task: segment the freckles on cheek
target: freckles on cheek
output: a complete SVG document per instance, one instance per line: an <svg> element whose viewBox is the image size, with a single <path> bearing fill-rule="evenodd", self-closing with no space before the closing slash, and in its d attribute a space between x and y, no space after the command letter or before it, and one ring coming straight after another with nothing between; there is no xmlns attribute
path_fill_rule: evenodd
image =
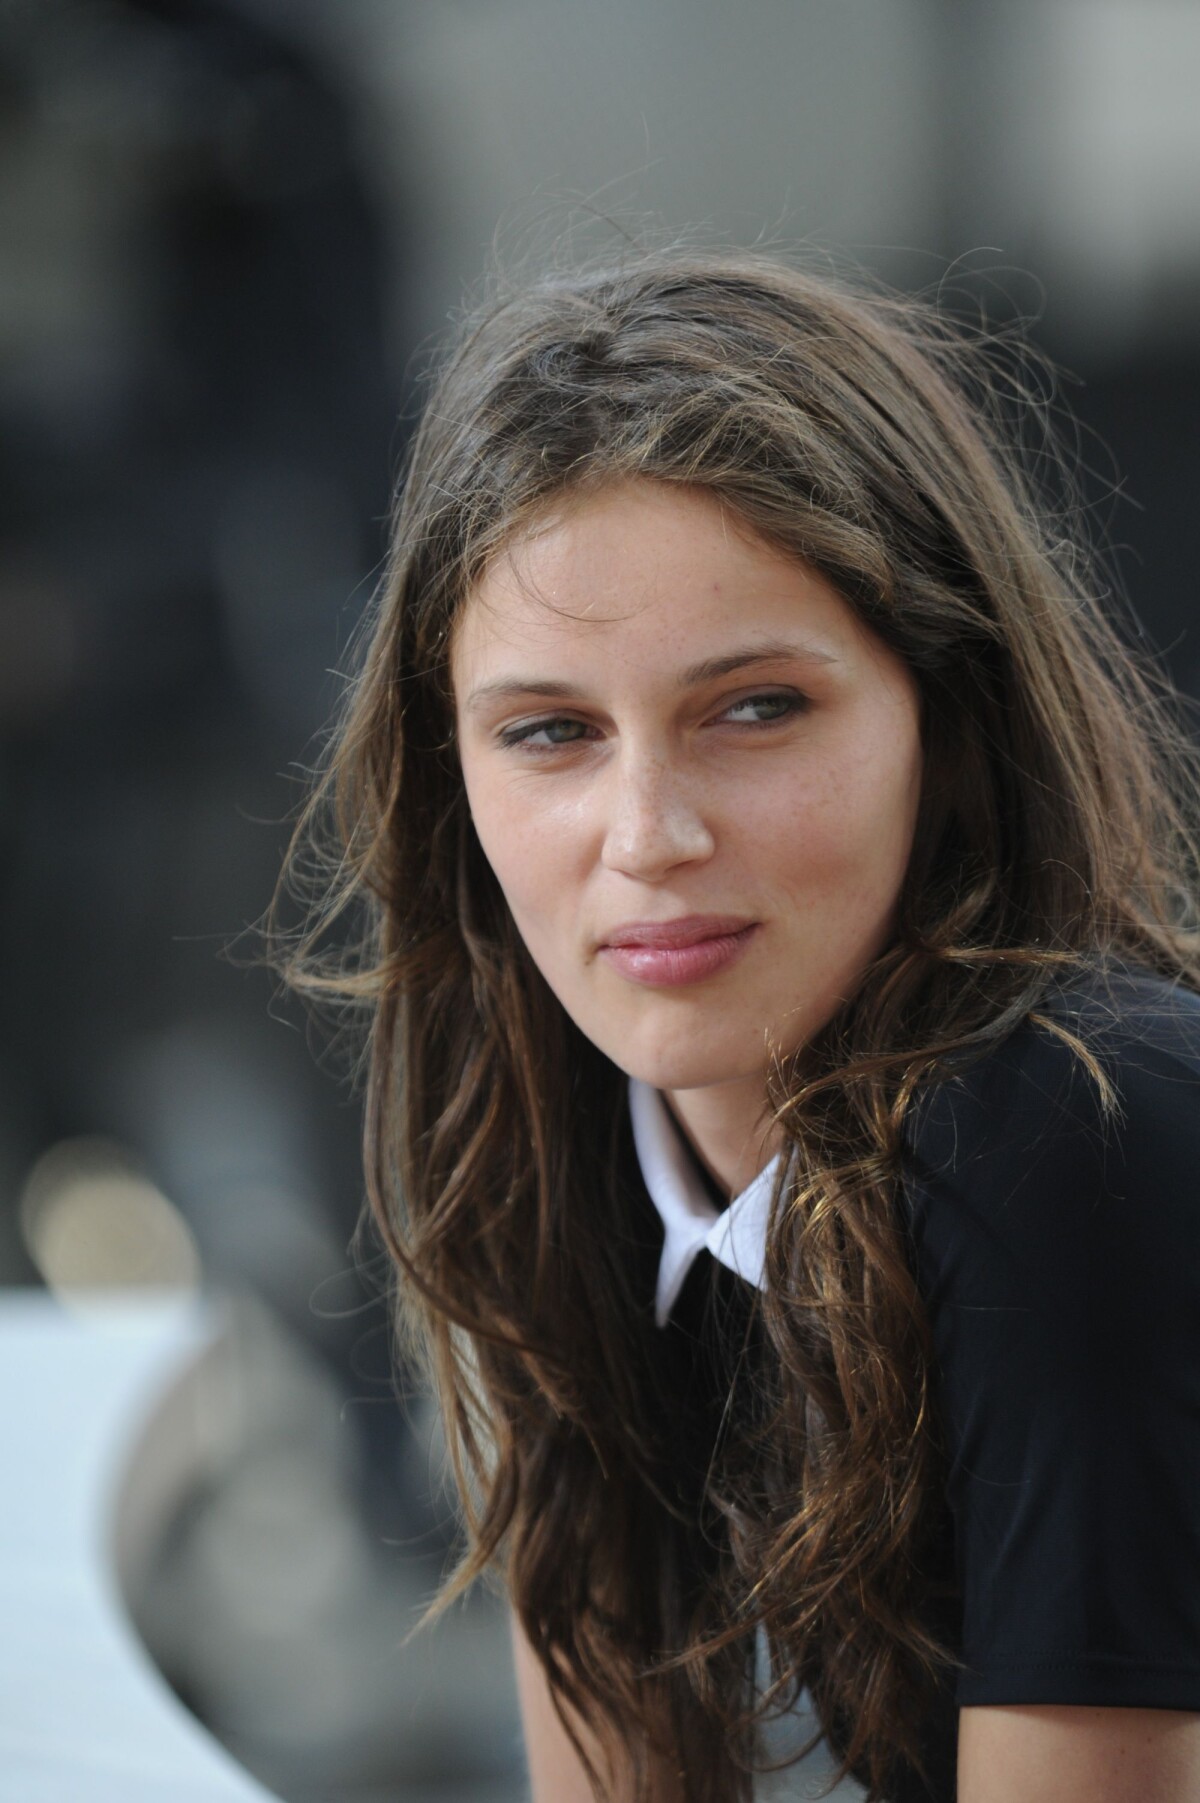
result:
<svg viewBox="0 0 1200 1803"><path fill-rule="evenodd" d="M560 869L576 861L589 837L584 803L560 792L548 793L535 777L522 779L516 779L507 786L489 821L490 833L502 856L511 864L521 859L542 870Z"/></svg>
<svg viewBox="0 0 1200 1803"><path fill-rule="evenodd" d="M742 813L743 826L752 829L758 847L787 852L814 866L831 857L838 858L855 836L854 820L855 804L854 786L841 771L821 771L783 797L762 795Z"/></svg>
<svg viewBox="0 0 1200 1803"><path fill-rule="evenodd" d="M875 908L880 890L894 887L907 861L914 812L911 785L896 783L892 773L866 759L845 764L808 783L789 808L772 810L765 831L761 820L755 829L759 845L773 848L774 859L787 865L792 887L815 899L837 898L852 913Z"/></svg>
<svg viewBox="0 0 1200 1803"><path fill-rule="evenodd" d="M569 830L546 809L532 806L529 799L507 784L493 786L484 784L467 791L473 823L484 854L517 922L545 912L563 885Z"/></svg>

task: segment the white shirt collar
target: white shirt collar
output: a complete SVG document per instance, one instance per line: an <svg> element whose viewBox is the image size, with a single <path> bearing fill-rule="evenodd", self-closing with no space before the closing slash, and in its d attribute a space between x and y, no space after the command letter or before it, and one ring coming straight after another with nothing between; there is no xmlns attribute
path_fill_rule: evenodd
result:
<svg viewBox="0 0 1200 1803"><path fill-rule="evenodd" d="M660 1327L667 1322L694 1259L705 1247L718 1261L751 1283L764 1287L766 1237L779 1160L778 1154L722 1212L715 1206L659 1091L633 1078L628 1090L634 1142L647 1190L663 1222L665 1234L657 1281L656 1320Z"/></svg>

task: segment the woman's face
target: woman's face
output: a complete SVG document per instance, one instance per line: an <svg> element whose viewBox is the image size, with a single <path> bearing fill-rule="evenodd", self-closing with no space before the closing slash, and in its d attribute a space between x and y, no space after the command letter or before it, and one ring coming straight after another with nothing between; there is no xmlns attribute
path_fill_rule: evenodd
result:
<svg viewBox="0 0 1200 1803"><path fill-rule="evenodd" d="M826 1022L888 940L913 838L922 770L918 695L912 675L820 574L757 539L711 495L639 481L569 502L494 562L460 614L451 661L463 775L476 832L534 962L573 1021L619 1068L663 1090L762 1082L772 1050L794 1051Z"/></svg>

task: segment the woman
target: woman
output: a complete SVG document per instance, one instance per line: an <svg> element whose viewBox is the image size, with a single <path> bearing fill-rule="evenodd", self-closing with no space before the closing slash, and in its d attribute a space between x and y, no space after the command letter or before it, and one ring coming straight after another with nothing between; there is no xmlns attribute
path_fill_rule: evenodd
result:
<svg viewBox="0 0 1200 1803"><path fill-rule="evenodd" d="M1042 527L999 428L998 384L932 316L760 260L639 254L611 271L550 278L482 308L443 367L417 433L397 510L393 561L359 679L305 832L336 804L338 862L293 978L371 1007L366 1159L371 1202L399 1268L402 1317L437 1386L467 1524L468 1551L450 1592L491 1568L510 1595L527 1747L537 1800L749 1798L762 1727L808 1690L831 1748L873 1799L1114 1803L1200 1796L1200 1321L1192 1183L1199 1147L1200 987L1185 763L1152 692L1095 610L1073 553ZM310 954L346 909L366 924L355 967L322 974Z"/></svg>

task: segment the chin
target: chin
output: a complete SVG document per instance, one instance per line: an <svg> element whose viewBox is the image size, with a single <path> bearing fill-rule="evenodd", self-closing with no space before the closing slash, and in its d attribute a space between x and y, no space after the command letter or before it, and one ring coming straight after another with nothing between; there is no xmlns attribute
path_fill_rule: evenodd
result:
<svg viewBox="0 0 1200 1803"><path fill-rule="evenodd" d="M668 1047L642 1049L627 1042L607 1053L625 1074L659 1090L670 1091L695 1090L758 1079L765 1085L766 1073L761 1053L757 1060L732 1058L728 1046L710 1050L692 1043Z"/></svg>

